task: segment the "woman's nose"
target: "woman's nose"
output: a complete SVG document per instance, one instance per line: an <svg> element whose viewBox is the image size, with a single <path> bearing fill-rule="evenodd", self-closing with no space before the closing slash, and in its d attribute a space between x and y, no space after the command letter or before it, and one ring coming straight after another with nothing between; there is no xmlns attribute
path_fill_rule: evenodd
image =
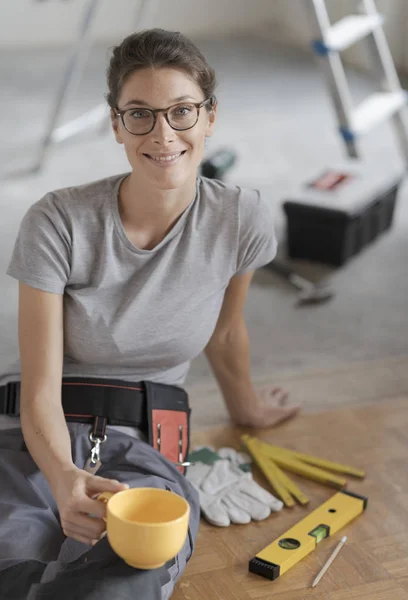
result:
<svg viewBox="0 0 408 600"><path fill-rule="evenodd" d="M151 134L156 141L169 141L176 138L176 132L171 127L167 121L164 113L158 113L157 115L156 122Z"/></svg>

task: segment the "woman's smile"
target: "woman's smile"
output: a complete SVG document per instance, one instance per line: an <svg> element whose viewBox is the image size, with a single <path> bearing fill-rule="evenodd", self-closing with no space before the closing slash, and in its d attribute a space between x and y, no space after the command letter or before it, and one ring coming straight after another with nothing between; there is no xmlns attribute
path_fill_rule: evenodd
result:
<svg viewBox="0 0 408 600"><path fill-rule="evenodd" d="M155 154L151 154L143 153L143 157L144 156L153 164L158 167L163 168L167 168L179 162L184 155L188 151L184 150L184 151L175 152L171 153Z"/></svg>

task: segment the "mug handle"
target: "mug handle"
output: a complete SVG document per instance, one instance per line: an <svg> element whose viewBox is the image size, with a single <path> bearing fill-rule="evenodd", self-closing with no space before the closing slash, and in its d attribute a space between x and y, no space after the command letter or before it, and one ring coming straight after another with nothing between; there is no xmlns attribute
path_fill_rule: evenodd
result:
<svg viewBox="0 0 408 600"><path fill-rule="evenodd" d="M107 504L109 500L114 494L114 493L107 491L106 491L97 495L94 499L104 503L105 504ZM106 524L107 520L106 517L103 518Z"/></svg>
<svg viewBox="0 0 408 600"><path fill-rule="evenodd" d="M103 492L98 494L95 498L95 499L103 502L106 504L107 504L109 500L114 494L113 492L105 491Z"/></svg>

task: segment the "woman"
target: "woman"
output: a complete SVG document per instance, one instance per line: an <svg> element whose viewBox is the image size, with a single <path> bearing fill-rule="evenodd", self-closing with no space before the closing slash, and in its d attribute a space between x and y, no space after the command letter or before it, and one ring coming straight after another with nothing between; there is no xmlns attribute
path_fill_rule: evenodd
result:
<svg viewBox="0 0 408 600"><path fill-rule="evenodd" d="M282 406L287 394L278 387L256 394L250 379L248 339L242 312L253 270L274 259L276 248L270 208L257 192L197 177L206 138L212 135L217 109L214 72L193 43L180 34L155 29L131 35L115 48L108 68L108 100L116 142L124 146L132 172L83 185L51 192L29 209L22 222L7 274L19 280L19 337L21 364L21 387L7 387L8 398L19 395L21 430L16 423L17 408L7 410L10 428L2 434L0 461L0 586L2 598L71 598L73 585L78 598L168 598L191 555L199 523L198 495L183 475L188 446L188 411L182 386L191 360L205 349L234 423L266 428L294 414L296 408ZM128 487L164 487L184 496L191 505L190 533L180 554L161 569L145 572L130 568L114 555L104 535L104 506L93 497L102 490L117 491ZM180 417L177 428L164 426L165 414ZM102 402L106 412L97 412Z"/></svg>

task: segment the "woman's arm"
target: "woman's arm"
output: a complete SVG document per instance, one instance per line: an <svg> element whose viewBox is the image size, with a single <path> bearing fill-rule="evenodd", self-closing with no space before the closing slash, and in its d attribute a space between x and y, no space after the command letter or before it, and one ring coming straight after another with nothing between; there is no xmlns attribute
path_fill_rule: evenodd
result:
<svg viewBox="0 0 408 600"><path fill-rule="evenodd" d="M274 425L292 415L297 411L298 407L282 406L288 396L287 392L279 387L270 387L258 392L254 389L251 378L250 365L250 347L248 334L243 315L243 309L253 272L233 277L229 283L215 331L205 349L205 353L219 385L231 418L236 424L257 427L266 427Z"/></svg>
<svg viewBox="0 0 408 600"><path fill-rule="evenodd" d="M24 438L31 455L49 483L65 470L75 468L72 461L70 438L61 403L61 389L63 354L63 296L42 291L20 283L19 288L19 341L21 364L21 386L20 417Z"/></svg>
<svg viewBox="0 0 408 600"><path fill-rule="evenodd" d="M20 417L25 442L32 457L47 480L58 507L62 528L66 536L88 544L95 544L105 529L105 507L92 497L99 492L106 491L116 492L128 488L127 484L93 475L76 466L72 461L71 442L62 407L61 392L63 361L63 296L38 290L20 283L19 300L19 339L21 363L21 384Z"/></svg>

